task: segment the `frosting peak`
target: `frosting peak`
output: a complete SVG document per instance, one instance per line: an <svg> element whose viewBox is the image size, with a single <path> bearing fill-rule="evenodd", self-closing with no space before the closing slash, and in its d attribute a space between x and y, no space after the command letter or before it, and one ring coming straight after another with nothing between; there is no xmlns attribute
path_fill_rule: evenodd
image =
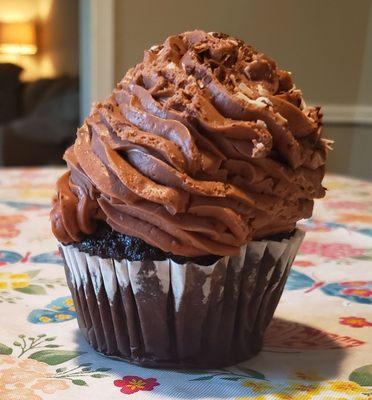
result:
<svg viewBox="0 0 372 400"><path fill-rule="evenodd" d="M293 84L291 74L277 68L275 62L239 40L223 34L193 31L170 37L161 45L152 47L145 53L143 61L127 73L107 100L94 106L88 118L78 131L75 143L64 154L69 170L57 183L58 191L51 214L53 233L63 243L78 241L95 231L97 220L104 220L116 231L140 238L163 251L183 256L197 256L206 254L233 255L251 239L293 229L298 220L312 215L313 199L324 196L324 190L321 184L328 147L327 140L323 139L320 109L305 106L301 92Z"/></svg>

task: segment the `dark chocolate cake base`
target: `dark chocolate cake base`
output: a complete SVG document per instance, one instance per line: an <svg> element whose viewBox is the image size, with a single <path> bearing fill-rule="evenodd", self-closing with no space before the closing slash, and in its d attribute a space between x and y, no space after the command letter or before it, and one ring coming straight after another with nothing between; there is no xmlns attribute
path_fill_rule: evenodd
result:
<svg viewBox="0 0 372 400"><path fill-rule="evenodd" d="M103 354L148 367L169 368L214 368L236 364L254 356L261 349L264 332L273 315L283 290L290 267L304 236L303 232L296 230L289 239L278 241L254 241L242 249L239 256L219 258L209 265L201 265L191 261L181 264L171 259L134 261L103 258L80 251L75 245L60 246L65 259L67 280L76 306L79 326L84 336L94 349Z"/></svg>
<svg viewBox="0 0 372 400"><path fill-rule="evenodd" d="M188 257L176 255L166 252L147 243L139 238L127 235L113 230L110 226L105 223L100 223L97 228L94 234L87 236L80 241L71 244L81 252L89 254L91 256L97 256L101 258L111 258L117 261L125 259L129 261L144 261L148 260L163 261L167 259L171 259L179 264L190 262L200 265L208 265L212 264L222 257L215 255L208 255L196 257Z"/></svg>

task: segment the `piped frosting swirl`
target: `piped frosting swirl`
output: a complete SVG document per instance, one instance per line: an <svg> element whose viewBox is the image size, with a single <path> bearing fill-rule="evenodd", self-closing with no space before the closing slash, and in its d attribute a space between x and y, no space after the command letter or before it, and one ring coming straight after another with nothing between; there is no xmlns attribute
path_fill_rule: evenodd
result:
<svg viewBox="0 0 372 400"><path fill-rule="evenodd" d="M85 236L93 233L99 220L105 221L116 231L142 239L151 245L176 255L193 257L207 254L224 255L237 254L241 246L254 239L292 230L298 220L311 216L314 198L324 197L325 191L321 184L329 142L322 138L321 109L305 106L301 91L294 86L290 73L279 69L273 61L241 41L223 34L193 31L170 37L162 44L146 51L142 62L128 72L107 100L93 106L91 113L77 133L76 141L63 155L70 169L57 181L57 192L51 214L53 232L59 241L66 244L79 241Z"/></svg>

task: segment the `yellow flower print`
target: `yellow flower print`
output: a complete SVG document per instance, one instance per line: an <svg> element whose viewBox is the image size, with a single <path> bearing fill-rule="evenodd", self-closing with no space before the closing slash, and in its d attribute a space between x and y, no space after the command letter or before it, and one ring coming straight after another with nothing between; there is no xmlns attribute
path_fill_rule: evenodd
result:
<svg viewBox="0 0 372 400"><path fill-rule="evenodd" d="M278 388L278 393L275 393L276 399L281 400L311 400L315 396L322 392L324 390L323 386L320 386L316 384L310 384L292 383L279 389Z"/></svg>
<svg viewBox="0 0 372 400"><path fill-rule="evenodd" d="M295 391L307 393L310 393L314 395L319 393L321 392L321 388L319 385L311 384L309 385L305 384L293 383L288 386L288 389L291 391Z"/></svg>
<svg viewBox="0 0 372 400"><path fill-rule="evenodd" d="M311 400L315 397L312 397L317 394L313 393L296 393L292 394L286 393L282 392L284 393L275 393L275 399L278 400Z"/></svg>
<svg viewBox="0 0 372 400"><path fill-rule="evenodd" d="M234 399L236 400L265 400L268 398L265 396L259 396L257 397L238 397Z"/></svg>
<svg viewBox="0 0 372 400"><path fill-rule="evenodd" d="M61 320L67 320L73 318L71 315L65 314L56 314L55 317L56 319Z"/></svg>
<svg viewBox="0 0 372 400"><path fill-rule="evenodd" d="M337 397L331 396L326 396L321 400L350 400L350 397L339 397L337 394ZM352 399L353 400L371 400L372 398L370 397L366 397L362 395L363 396L356 396L358 397L353 396Z"/></svg>
<svg viewBox="0 0 372 400"><path fill-rule="evenodd" d="M336 399L332 396L327 396L323 398L325 399L323 400L334 400ZM336 400L348 400L348 399L344 397L341 397Z"/></svg>
<svg viewBox="0 0 372 400"><path fill-rule="evenodd" d="M26 273L13 273L9 275L12 280L24 280L29 279L29 275Z"/></svg>
<svg viewBox="0 0 372 400"><path fill-rule="evenodd" d="M253 391L257 393L267 392L269 390L273 388L272 384L271 383L266 381L261 381L247 380L242 382L242 386L250 388Z"/></svg>
<svg viewBox="0 0 372 400"><path fill-rule="evenodd" d="M29 282L27 281L16 281L11 283L11 287L14 289L27 287L29 286Z"/></svg>
<svg viewBox="0 0 372 400"><path fill-rule="evenodd" d="M69 308L69 311L74 312L76 312L76 308L73 306Z"/></svg>
<svg viewBox="0 0 372 400"><path fill-rule="evenodd" d="M65 390L69 388L69 385L65 382L67 381L56 379L39 379L35 384L31 386L31 389L37 390L41 390L43 393L48 394L54 394L56 391L61 390Z"/></svg>
<svg viewBox="0 0 372 400"><path fill-rule="evenodd" d="M67 298L64 302L65 305L69 307L74 305L73 301L70 297L68 300Z"/></svg>
<svg viewBox="0 0 372 400"><path fill-rule="evenodd" d="M57 311L61 309L61 307L57 306L52 306L51 309L56 310L57 310Z"/></svg>
<svg viewBox="0 0 372 400"><path fill-rule="evenodd" d="M13 288L14 289L28 287L30 284L30 276L26 273L9 273L3 272L5 273L0 273L0 289L9 289Z"/></svg>
<svg viewBox="0 0 372 400"><path fill-rule="evenodd" d="M39 319L39 321L43 323L47 323L51 321L51 318L45 316L41 316Z"/></svg>
<svg viewBox="0 0 372 400"><path fill-rule="evenodd" d="M360 394L364 392L366 390L361 387L361 386L354 382L348 381L331 381L329 382L330 388L330 390L337 392L342 392L346 394Z"/></svg>
<svg viewBox="0 0 372 400"><path fill-rule="evenodd" d="M350 395L354 395L352 400L368 400L362 394L366 391L360 386L354 382L346 381L330 381L322 383L312 383L312 384L293 382L288 382L286 386L281 384L277 386L269 382L263 381L245 380L242 385L249 388L255 393L258 393L256 398L254 394L247 397L239 397L234 400L265 400L269 398L273 400L312 400L321 396L323 400L350 400ZM300 378L319 382L321 377L307 373L299 372L295 374Z"/></svg>
<svg viewBox="0 0 372 400"><path fill-rule="evenodd" d="M277 395L276 393L276 399L279 400L294 400L297 398L291 395L282 393L278 393ZM304 399L308 400L308 395L306 395ZM303 400L303 398L301 395L301 400Z"/></svg>

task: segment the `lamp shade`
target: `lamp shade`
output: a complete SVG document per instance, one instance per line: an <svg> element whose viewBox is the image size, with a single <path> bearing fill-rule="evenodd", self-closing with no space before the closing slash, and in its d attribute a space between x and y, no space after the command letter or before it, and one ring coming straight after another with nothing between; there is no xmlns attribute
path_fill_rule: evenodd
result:
<svg viewBox="0 0 372 400"><path fill-rule="evenodd" d="M16 22L12 23L0 23L0 52L10 54L34 54L37 52L36 37L36 33L35 24L32 22Z"/></svg>

